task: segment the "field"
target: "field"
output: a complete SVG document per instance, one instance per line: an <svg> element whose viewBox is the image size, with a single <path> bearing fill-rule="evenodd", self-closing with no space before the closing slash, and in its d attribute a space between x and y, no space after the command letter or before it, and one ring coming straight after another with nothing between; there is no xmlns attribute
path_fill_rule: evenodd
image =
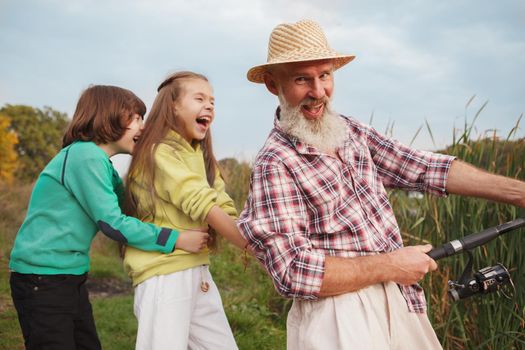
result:
<svg viewBox="0 0 525 350"><path fill-rule="evenodd" d="M447 297L447 280L458 278L467 262L464 255L441 260L439 271L428 275L422 283L429 302L429 316L442 344L445 349L525 349L525 255L521 253L525 242L525 230L517 230L473 251L475 270L501 262L508 268L514 281L515 288L508 291L508 298L500 293L470 298L457 303L450 302ZM240 251L223 242L219 253L213 256L211 269L220 290L229 320L240 349L285 349L285 319L291 302L277 295L269 279L253 258L245 269L243 265ZM468 199L451 196L444 199L427 196L412 196L395 190L390 195L406 244L428 242L437 245L525 215L522 209L481 200ZM132 293L129 282L123 272L115 244L103 237L97 237L92 248L92 266L90 287L97 325L104 349L133 349L136 323L132 311ZM23 218L31 188L30 184L0 188L0 308L0 349L23 349L22 339L9 294L7 263L13 239ZM466 128L464 133L454 138L454 143L444 151L492 172L521 179L525 179L525 139L510 141L513 131L507 140L496 137L470 140L470 129ZM246 193L246 170L242 182L235 182L236 189L228 189L238 203L242 203ZM231 166L240 166L236 162L229 160ZM230 171L230 176L242 172Z"/></svg>

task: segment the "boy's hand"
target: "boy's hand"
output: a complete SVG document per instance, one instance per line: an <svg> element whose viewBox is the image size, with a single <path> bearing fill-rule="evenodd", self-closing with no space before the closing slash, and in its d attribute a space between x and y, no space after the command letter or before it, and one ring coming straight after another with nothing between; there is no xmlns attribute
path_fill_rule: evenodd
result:
<svg viewBox="0 0 525 350"><path fill-rule="evenodd" d="M175 248L184 250L193 253L197 253L205 247L207 246L208 236L208 229L207 229L181 231L178 238L176 242Z"/></svg>

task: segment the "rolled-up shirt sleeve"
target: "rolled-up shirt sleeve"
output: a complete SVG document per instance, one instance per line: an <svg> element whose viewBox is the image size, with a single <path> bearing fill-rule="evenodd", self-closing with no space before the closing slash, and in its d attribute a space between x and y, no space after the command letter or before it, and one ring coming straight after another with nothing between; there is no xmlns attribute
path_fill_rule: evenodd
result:
<svg viewBox="0 0 525 350"><path fill-rule="evenodd" d="M250 195L238 223L239 229L243 235L247 239L257 258L265 267L272 279L278 293L285 297L309 299L316 299L319 292L324 274L324 264L325 258L322 252L314 251L306 233L307 208L300 191L294 182L292 176L282 164L264 164L255 165L252 173Z"/></svg>
<svg viewBox="0 0 525 350"><path fill-rule="evenodd" d="M421 192L425 192L440 196L447 196L446 183L451 164L455 157L447 155L413 149L402 144L395 140L387 138L379 133L371 127L366 127L367 143L379 175L384 185L388 187L397 188Z"/></svg>

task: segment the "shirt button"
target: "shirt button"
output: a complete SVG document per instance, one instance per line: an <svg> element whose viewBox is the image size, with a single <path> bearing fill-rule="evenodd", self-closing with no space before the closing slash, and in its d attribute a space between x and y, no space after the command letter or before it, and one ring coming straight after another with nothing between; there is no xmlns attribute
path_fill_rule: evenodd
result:
<svg viewBox="0 0 525 350"><path fill-rule="evenodd" d="M34 289L34 291L38 291L39 288L36 286L32 289Z"/></svg>
<svg viewBox="0 0 525 350"><path fill-rule="evenodd" d="M42 280L42 276L38 276L38 280Z"/></svg>

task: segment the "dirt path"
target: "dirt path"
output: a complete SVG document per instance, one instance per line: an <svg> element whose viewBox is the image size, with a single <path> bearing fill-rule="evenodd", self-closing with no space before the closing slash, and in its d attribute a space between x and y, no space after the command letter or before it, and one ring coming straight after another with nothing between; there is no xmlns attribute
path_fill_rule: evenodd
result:
<svg viewBox="0 0 525 350"><path fill-rule="evenodd" d="M114 278L97 278L89 277L86 283L89 292L90 298L102 298L120 295L132 294L132 286L130 282L124 282L118 279Z"/></svg>

